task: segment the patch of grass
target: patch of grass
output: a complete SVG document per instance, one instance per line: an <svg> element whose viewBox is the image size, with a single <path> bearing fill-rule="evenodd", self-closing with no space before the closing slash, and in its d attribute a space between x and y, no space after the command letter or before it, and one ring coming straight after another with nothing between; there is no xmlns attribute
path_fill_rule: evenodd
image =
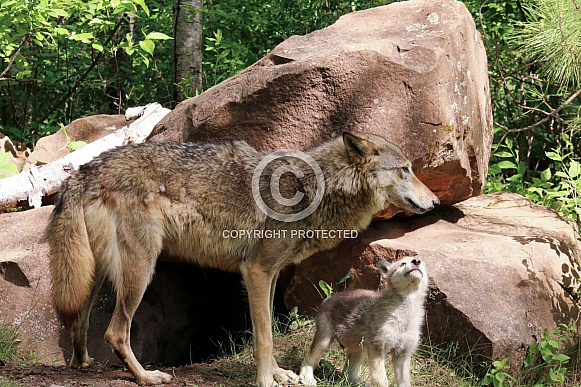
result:
<svg viewBox="0 0 581 387"><path fill-rule="evenodd" d="M19 383L0 377L0 387L21 387L23 386Z"/></svg>
<svg viewBox="0 0 581 387"><path fill-rule="evenodd" d="M491 372L492 362L476 355L478 348L472 348L472 352L461 354L459 343L436 345L430 342L429 337L424 337L416 353L412 359L411 377L412 385L427 387L478 387L487 372ZM279 318L275 325L274 348L274 356L280 366L298 373L304 356L308 351L315 332L315 325L312 319L292 313L288 317ZM255 368L252 352L252 343L248 342L240 352L230 354L225 358L220 358L213 363L219 372L230 379L244 381L241 385L253 385L255 378ZM345 387L349 386L341 371L346 360L345 354L336 341L324 355L315 370L319 387ZM581 362L578 355L581 348L578 346L571 349L577 356L572 355L566 375L566 380L558 385L566 387L578 387L581 374L577 365ZM524 372L513 379L507 378L503 386L512 387L529 387L533 385ZM363 382L370 384L369 369L365 361L362 366L360 376ZM395 379L389 356L386 360L387 375L391 385L395 385Z"/></svg>
<svg viewBox="0 0 581 387"><path fill-rule="evenodd" d="M20 342L18 330L18 326L11 323L2 323L0 326L0 361L9 362L13 362L19 359L18 346Z"/></svg>

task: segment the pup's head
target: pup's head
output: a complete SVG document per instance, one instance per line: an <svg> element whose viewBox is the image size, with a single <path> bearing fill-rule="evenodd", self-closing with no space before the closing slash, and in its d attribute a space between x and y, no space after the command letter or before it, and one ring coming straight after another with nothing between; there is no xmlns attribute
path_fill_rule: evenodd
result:
<svg viewBox="0 0 581 387"><path fill-rule="evenodd" d="M382 277L387 283L387 284L400 293L409 293L417 291L425 291L428 287L428 276L426 267L423 261L417 257L406 257L395 262L391 263L384 260L378 260L378 266L379 272Z"/></svg>
<svg viewBox="0 0 581 387"><path fill-rule="evenodd" d="M377 193L386 204L390 203L414 213L423 213L430 210L441 203L428 187L423 184L415 175L410 161L397 146L378 136L370 134L344 132L343 137L344 143L350 157L355 160L372 166L373 173L375 173L377 182Z"/></svg>

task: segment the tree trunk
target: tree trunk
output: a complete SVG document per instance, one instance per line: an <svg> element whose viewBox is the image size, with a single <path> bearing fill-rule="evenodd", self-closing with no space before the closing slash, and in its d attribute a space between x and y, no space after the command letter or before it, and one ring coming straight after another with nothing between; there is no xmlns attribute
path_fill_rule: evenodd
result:
<svg viewBox="0 0 581 387"><path fill-rule="evenodd" d="M176 4L174 10L174 76L173 80L174 86L174 98L176 102L180 102L202 91L202 14L196 11L203 6L202 0L176 0Z"/></svg>

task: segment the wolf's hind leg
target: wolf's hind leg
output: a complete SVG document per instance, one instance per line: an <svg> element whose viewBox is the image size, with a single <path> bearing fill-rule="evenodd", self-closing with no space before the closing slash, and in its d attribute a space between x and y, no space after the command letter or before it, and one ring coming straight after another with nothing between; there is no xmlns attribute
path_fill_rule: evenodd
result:
<svg viewBox="0 0 581 387"><path fill-rule="evenodd" d="M89 298L81 313L73 323L71 329L71 335L73 347L72 357L70 361L70 366L76 368L85 368L93 365L94 359L89 356L87 348L87 334L89 326L89 321L91 312L105 278L103 274L98 274L94 281Z"/></svg>
<svg viewBox="0 0 581 387"><path fill-rule="evenodd" d="M313 372L319 360L330 345L333 339L331 326L328 322L321 319L321 321L317 321L317 326L315 335L308 354L303 361L299 375L300 381L303 385L313 386L317 384L316 380L314 377Z"/></svg>
<svg viewBox="0 0 581 387"><path fill-rule="evenodd" d="M363 360L363 348L359 345L352 348L347 348L347 359L343 371L344 375L346 375L350 383L357 385L361 384L359 376L360 367Z"/></svg>
<svg viewBox="0 0 581 387"><path fill-rule="evenodd" d="M123 363L132 373L139 384L152 385L166 383L172 380L171 375L158 371L146 371L137 360L130 346L130 331L132 319L140 303L154 271L158 251L148 252L146 247L137 247L136 244L131 244L131 251L120 252L121 271L120 276L117 280L116 289L117 297L115 309L110 323L105 335L105 340Z"/></svg>

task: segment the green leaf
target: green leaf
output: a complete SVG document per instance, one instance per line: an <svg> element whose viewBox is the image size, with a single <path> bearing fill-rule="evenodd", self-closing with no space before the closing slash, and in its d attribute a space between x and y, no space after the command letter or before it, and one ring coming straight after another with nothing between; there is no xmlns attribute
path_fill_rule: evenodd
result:
<svg viewBox="0 0 581 387"><path fill-rule="evenodd" d="M319 282L319 286L324 293L325 293L326 297L328 297L333 293L333 289L332 288L328 283L323 280L320 280Z"/></svg>
<svg viewBox="0 0 581 387"><path fill-rule="evenodd" d="M545 182L550 180L552 176L552 172L550 168L547 168L547 169L541 172L540 176L541 180Z"/></svg>
<svg viewBox="0 0 581 387"><path fill-rule="evenodd" d="M173 38L163 33L157 32L150 32L145 38L145 39L156 40L164 40L173 39Z"/></svg>
<svg viewBox="0 0 581 387"><path fill-rule="evenodd" d="M149 9L145 3L145 1L143 0L132 0L133 2L134 3L140 6L145 12L148 17L150 15L149 10Z"/></svg>
<svg viewBox="0 0 581 387"><path fill-rule="evenodd" d="M56 33L60 35L64 35L67 36L69 35L69 31L67 29L59 27L58 26L55 30Z"/></svg>
<svg viewBox="0 0 581 387"><path fill-rule="evenodd" d="M67 148L72 152L78 149L83 147L83 146L87 145L87 143L83 141L72 141L67 144Z"/></svg>
<svg viewBox="0 0 581 387"><path fill-rule="evenodd" d="M93 43L92 46L94 49L100 52L103 52L104 49L103 46L97 43Z"/></svg>
<svg viewBox="0 0 581 387"><path fill-rule="evenodd" d="M18 173L18 169L17 166L11 163L9 164L7 164L0 167L0 170L6 174L8 174L13 175Z"/></svg>
<svg viewBox="0 0 581 387"><path fill-rule="evenodd" d="M562 363L567 363L570 359L570 357L566 355L562 354L557 354L553 357L553 361L554 360L558 361Z"/></svg>
<svg viewBox="0 0 581 387"><path fill-rule="evenodd" d="M61 9L52 9L48 11L47 14L54 17L63 17L67 18L69 15L65 10Z"/></svg>
<svg viewBox="0 0 581 387"><path fill-rule="evenodd" d="M579 162L575 160L572 160L570 163L568 173L570 177L574 179L578 177L581 173L581 166Z"/></svg>
<svg viewBox="0 0 581 387"><path fill-rule="evenodd" d="M10 155L6 152L2 152L4 151L0 152L0 166L6 164L10 161Z"/></svg>
<svg viewBox="0 0 581 387"><path fill-rule="evenodd" d="M154 50L155 48L155 44L152 40L146 39L139 42L139 45L143 50L151 55L153 55Z"/></svg>
<svg viewBox="0 0 581 387"><path fill-rule="evenodd" d="M557 153L552 151L548 151L544 153L546 154L546 156L552 160L557 161L562 161L562 156Z"/></svg>
<svg viewBox="0 0 581 387"><path fill-rule="evenodd" d="M500 161L500 162L495 164L498 168L503 169L517 169L517 165L513 162L512 161L504 160L505 161Z"/></svg>
<svg viewBox="0 0 581 387"><path fill-rule="evenodd" d="M75 34L71 35L70 39L77 41L81 41L89 39L91 39L94 37L92 33L81 33L79 34Z"/></svg>

